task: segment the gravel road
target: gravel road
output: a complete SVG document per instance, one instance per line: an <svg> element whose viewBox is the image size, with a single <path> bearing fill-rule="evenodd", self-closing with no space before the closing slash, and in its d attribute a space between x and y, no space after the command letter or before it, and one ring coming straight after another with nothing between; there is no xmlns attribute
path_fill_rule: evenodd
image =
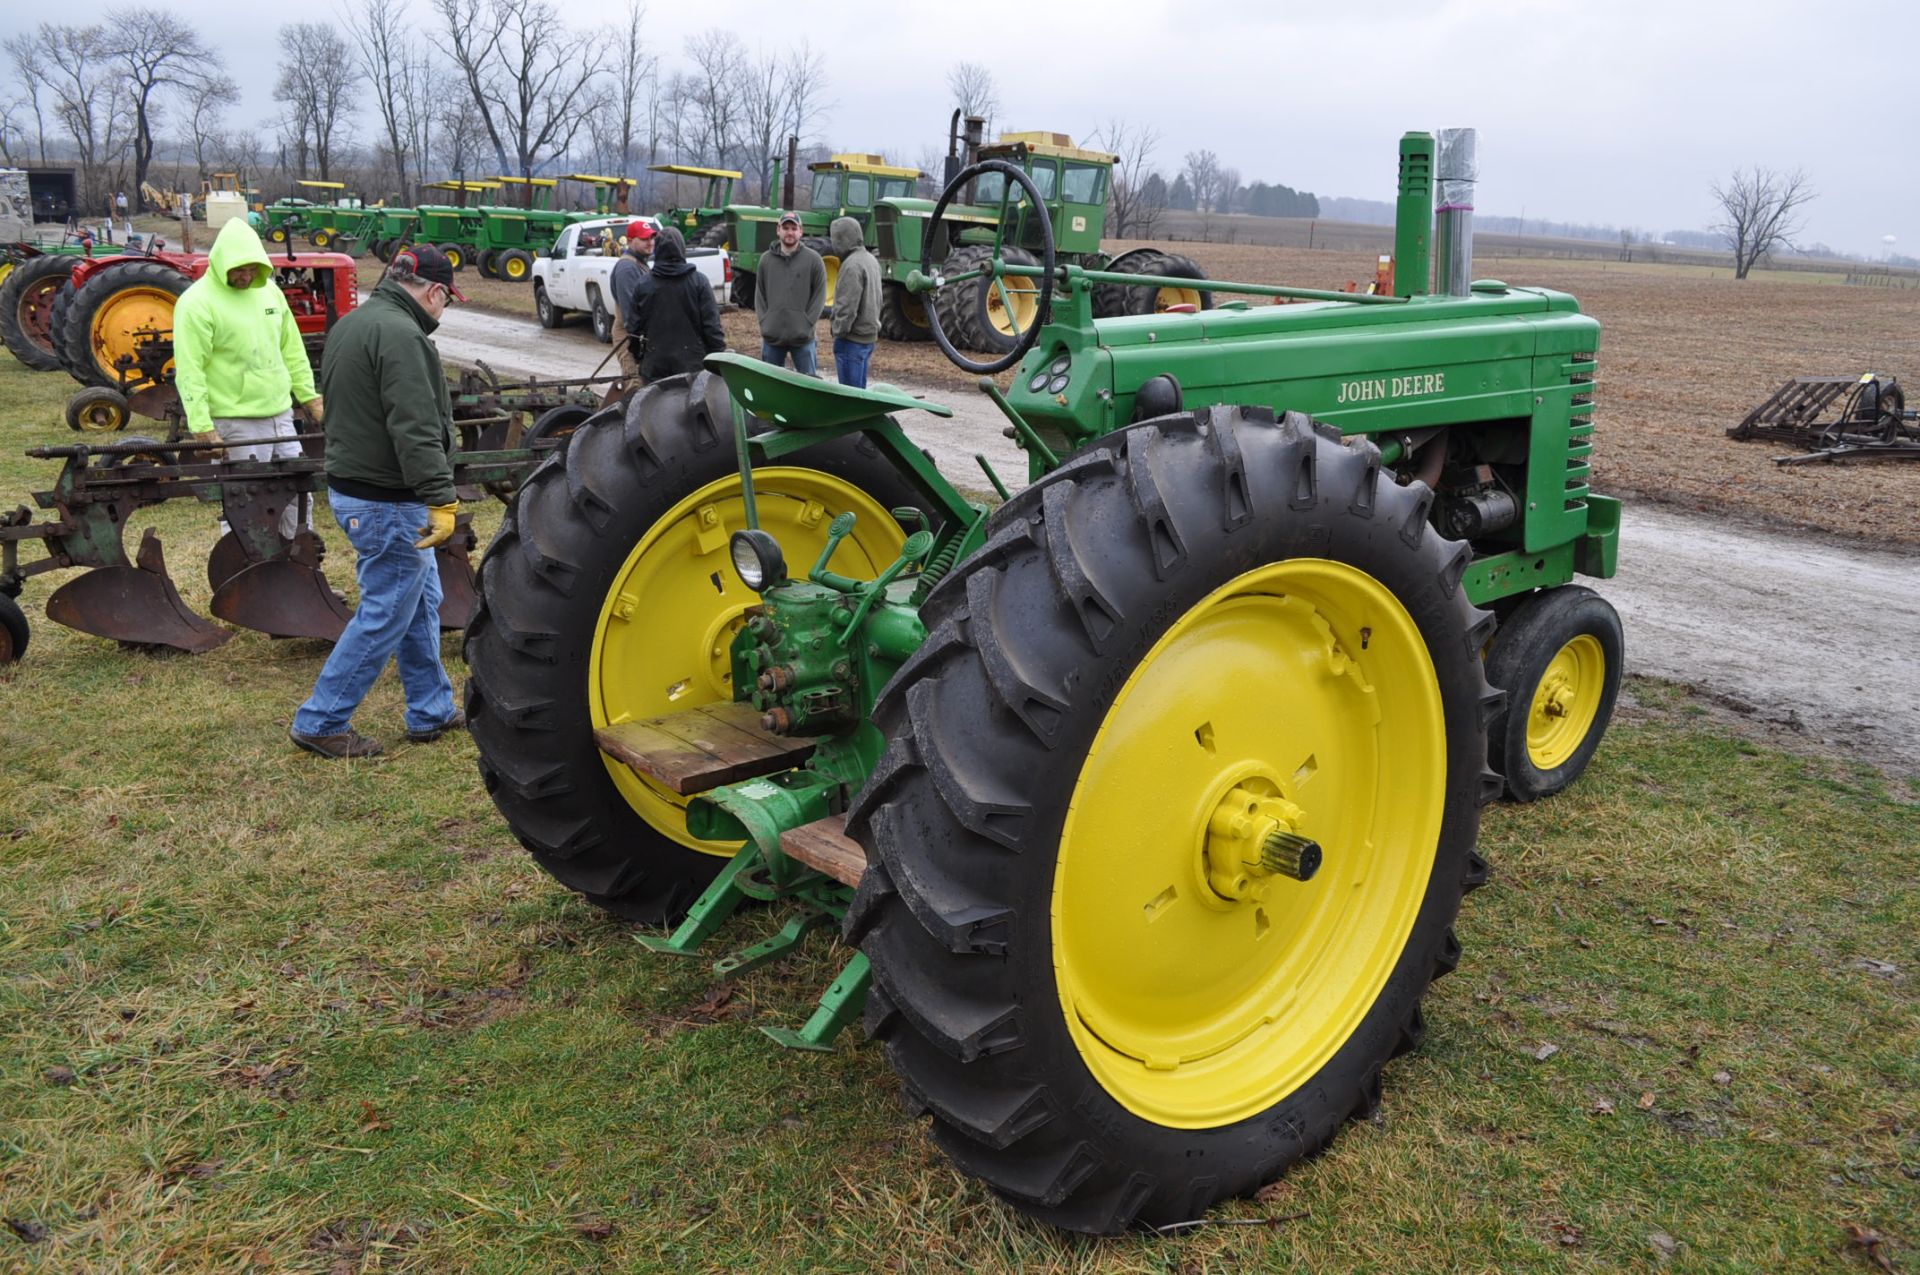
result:
<svg viewBox="0 0 1920 1275"><path fill-rule="evenodd" d="M1920 774L1920 556L1882 552L1763 530L1636 501L1624 513L1619 575L1596 586L1623 615L1629 672L1686 683L1719 704L1779 735L1796 736L1868 759L1895 773ZM484 361L501 375L584 376L593 373L608 351L581 328L542 331L528 319L458 308L446 314L435 340L452 362ZM1011 488L1023 484L1025 455L1001 434L1006 422L985 397L896 380L897 387L955 408L953 420L910 412L900 421L955 483L978 491L988 486L973 456L982 452Z"/></svg>

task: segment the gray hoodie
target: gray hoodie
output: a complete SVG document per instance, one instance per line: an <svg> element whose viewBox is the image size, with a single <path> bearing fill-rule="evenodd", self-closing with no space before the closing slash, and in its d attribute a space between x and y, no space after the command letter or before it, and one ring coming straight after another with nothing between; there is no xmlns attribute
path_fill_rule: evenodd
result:
<svg viewBox="0 0 1920 1275"><path fill-rule="evenodd" d="M830 228L831 243L840 256L840 267L836 283L831 332L833 338L868 344L877 342L879 335L879 314L882 279L877 259L865 248L859 222L850 216L834 219Z"/></svg>

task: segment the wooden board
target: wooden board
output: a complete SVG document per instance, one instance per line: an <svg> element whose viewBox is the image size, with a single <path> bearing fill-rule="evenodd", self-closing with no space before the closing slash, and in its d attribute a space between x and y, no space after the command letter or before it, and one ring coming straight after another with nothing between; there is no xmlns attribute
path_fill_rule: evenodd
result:
<svg viewBox="0 0 1920 1275"><path fill-rule="evenodd" d="M814 751L814 738L773 735L761 727L758 713L749 703L729 702L708 704L664 717L622 723L595 731L596 742L602 750L640 774L654 779L678 794L689 795L745 779L779 772L802 764Z"/></svg>
<svg viewBox="0 0 1920 1275"><path fill-rule="evenodd" d="M845 833L846 816L839 813L782 833L779 846L788 856L847 885L857 887L866 865L865 849Z"/></svg>

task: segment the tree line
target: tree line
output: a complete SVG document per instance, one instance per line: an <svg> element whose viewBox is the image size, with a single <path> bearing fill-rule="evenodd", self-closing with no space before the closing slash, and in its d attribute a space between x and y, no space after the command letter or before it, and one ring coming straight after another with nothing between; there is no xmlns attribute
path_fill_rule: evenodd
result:
<svg viewBox="0 0 1920 1275"><path fill-rule="evenodd" d="M211 172L234 171L278 193L297 179L343 180L366 196L411 200L422 182L441 176L540 175L580 168L639 177L642 199L654 195L645 167L665 161L744 170L746 195L765 195L773 156L790 136L816 143L830 106L824 56L804 40L776 52L752 51L731 31L715 28L693 36L672 62L645 35L645 6L630 0L610 24L570 27L552 0L430 0L431 29L410 22L402 0L350 0L337 22L298 21L280 27L274 115L264 120L234 120L239 94L219 52L186 21L155 7L114 9L102 23L43 22L0 43L8 75L0 94L0 164L44 167L69 164L79 169L82 206L96 210L118 190L136 200L142 185L159 174L190 190Z"/></svg>

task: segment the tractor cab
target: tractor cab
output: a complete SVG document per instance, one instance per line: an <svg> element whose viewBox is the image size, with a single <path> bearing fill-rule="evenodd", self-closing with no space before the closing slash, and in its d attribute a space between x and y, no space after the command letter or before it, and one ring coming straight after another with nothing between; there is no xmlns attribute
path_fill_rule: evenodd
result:
<svg viewBox="0 0 1920 1275"><path fill-rule="evenodd" d="M1048 132L1004 133L997 143L979 149L979 160L1003 160L1022 168L1032 179L1045 204L1057 252L1077 257L1099 251L1114 155L1074 147L1068 135ZM1022 191L1014 190L1006 241L1033 251L1041 247L1040 233ZM1008 193L1006 178L990 172L976 182L968 202L983 210L998 211Z"/></svg>
<svg viewBox="0 0 1920 1275"><path fill-rule="evenodd" d="M672 207L660 215L663 222L677 227L690 245L704 241L712 228L724 224L726 207L730 204L735 183L743 177L741 171L674 164L651 165L649 171L671 175L675 178L687 177L704 183L704 195L697 207ZM706 246L719 246L718 239L725 232L717 232L714 243Z"/></svg>
<svg viewBox="0 0 1920 1275"><path fill-rule="evenodd" d="M809 166L813 177L808 210L817 218L823 218L822 229L838 216L853 216L865 225L875 205L885 199L915 196L922 174L920 169L885 164L882 156L871 154L838 154Z"/></svg>

